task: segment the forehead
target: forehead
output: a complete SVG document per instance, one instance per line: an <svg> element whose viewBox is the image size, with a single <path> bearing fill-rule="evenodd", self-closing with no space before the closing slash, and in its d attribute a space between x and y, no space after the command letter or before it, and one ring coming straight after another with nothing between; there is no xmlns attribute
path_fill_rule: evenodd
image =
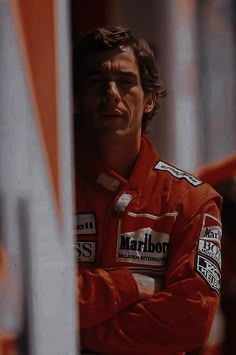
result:
<svg viewBox="0 0 236 355"><path fill-rule="evenodd" d="M108 71L130 70L136 73L139 73L139 69L138 65L137 60L131 48L129 47L125 47L120 49L116 49L90 52L84 59L83 64L83 69L86 72L97 70L101 70Z"/></svg>

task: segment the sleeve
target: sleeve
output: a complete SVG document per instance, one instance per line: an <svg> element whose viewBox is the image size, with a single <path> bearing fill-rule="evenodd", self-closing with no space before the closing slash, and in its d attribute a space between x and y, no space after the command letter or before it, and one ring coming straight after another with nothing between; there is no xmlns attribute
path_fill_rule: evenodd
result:
<svg viewBox="0 0 236 355"><path fill-rule="evenodd" d="M13 334L8 333L7 331L3 331L3 329L0 329L0 354L8 354L17 355L17 340L15 335ZM6 265L7 263L7 257L5 251L1 245L0 246L0 310L3 309L5 300L3 296L5 296L4 292L3 292L5 288L5 283L7 275Z"/></svg>
<svg viewBox="0 0 236 355"><path fill-rule="evenodd" d="M16 336L11 335L7 334L1 335L0 333L0 354L3 355L18 355L19 353L17 349L17 340Z"/></svg>
<svg viewBox="0 0 236 355"><path fill-rule="evenodd" d="M93 271L83 270L78 271L77 291L79 302L80 328L87 328L100 323L115 316L120 311L137 302L139 297L138 287L131 273L127 268L114 270L109 272L99 269Z"/></svg>
<svg viewBox="0 0 236 355"><path fill-rule="evenodd" d="M3 282L6 275L6 257L5 252L2 246L0 244L0 284L1 286ZM1 287L0 289L1 291Z"/></svg>
<svg viewBox="0 0 236 355"><path fill-rule="evenodd" d="M202 203L197 212L193 212L186 223L186 216L183 211L176 225L169 249L169 264L165 281L165 288L146 301L139 302L122 311L111 319L96 326L82 330L81 335L82 345L86 348L100 352L111 352L118 348L120 353L135 353L134 349L139 349L140 353L145 353L152 348L157 353L169 353L173 351L188 351L200 347L205 341L208 336L219 301L219 292L220 256L215 257L220 250L219 242L220 238L219 234L221 198L216 197ZM210 241L213 249L212 254L203 249L202 243ZM191 197L187 203L192 203ZM216 258L218 263L212 260ZM217 243L211 242L216 239Z"/></svg>

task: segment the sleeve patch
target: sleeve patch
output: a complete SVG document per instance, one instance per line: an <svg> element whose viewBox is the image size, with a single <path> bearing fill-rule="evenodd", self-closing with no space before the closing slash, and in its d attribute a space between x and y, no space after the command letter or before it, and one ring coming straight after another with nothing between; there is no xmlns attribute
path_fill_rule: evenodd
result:
<svg viewBox="0 0 236 355"><path fill-rule="evenodd" d="M220 290L221 271L221 240L222 234L221 221L214 216L206 213L203 217L203 221L202 226L200 233L195 260L195 269L198 274L204 279L211 288L219 294Z"/></svg>
<svg viewBox="0 0 236 355"><path fill-rule="evenodd" d="M195 177L189 173L179 169L175 167L160 160L154 167L155 170L160 170L169 172L170 174L179 179L184 179L190 183L192 185L196 187L197 186L202 184L203 182Z"/></svg>
<svg viewBox="0 0 236 355"><path fill-rule="evenodd" d="M212 242L208 240L204 239L200 239L198 243L198 252L202 254L216 262L219 268L221 269L221 251L219 246Z"/></svg>
<svg viewBox="0 0 236 355"><path fill-rule="evenodd" d="M216 265L212 263L209 259L197 254L196 257L196 270L201 277L206 281L210 288L219 294L220 292L220 288L221 276L220 271Z"/></svg>
<svg viewBox="0 0 236 355"><path fill-rule="evenodd" d="M210 240L212 241L220 244L222 236L222 229L220 220L219 220L213 216L212 216L208 214L204 214L202 228L200 234L200 238Z"/></svg>

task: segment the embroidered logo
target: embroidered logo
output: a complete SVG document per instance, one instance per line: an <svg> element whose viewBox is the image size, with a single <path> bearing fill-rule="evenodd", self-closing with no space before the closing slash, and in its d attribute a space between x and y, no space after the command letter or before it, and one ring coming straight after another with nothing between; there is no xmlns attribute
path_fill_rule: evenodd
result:
<svg viewBox="0 0 236 355"><path fill-rule="evenodd" d="M154 169L159 170L166 171L168 172L175 177L179 179L184 179L194 186L196 187L197 186L202 184L202 181L201 181L189 173L179 169L160 160L155 166Z"/></svg>
<svg viewBox="0 0 236 355"><path fill-rule="evenodd" d="M96 223L95 214L93 213L81 213L79 214L74 216L74 234L81 235L93 235L97 233L96 230Z"/></svg>
<svg viewBox="0 0 236 355"><path fill-rule="evenodd" d="M75 258L77 262L82 262L91 263L95 262L96 254L96 242L94 241L76 241L75 244Z"/></svg>
<svg viewBox="0 0 236 355"><path fill-rule="evenodd" d="M140 264L155 265L162 266L166 266L167 262L167 257L169 241L170 238L168 234L157 232L148 227L149 228L144 228L134 231L126 233L121 233L118 239L116 260L122 262L128 262Z"/></svg>
<svg viewBox="0 0 236 355"><path fill-rule="evenodd" d="M200 255L196 255L196 271L203 277L210 287L212 289L215 291L219 294L220 290L220 284L221 278L220 271L216 266L216 265L212 263L209 259L204 257Z"/></svg>
<svg viewBox="0 0 236 355"><path fill-rule="evenodd" d="M215 217L211 215L206 213L203 217L202 229L200 233L196 256L195 261L195 268L198 273L208 284L212 289L219 293L220 289L220 284L221 272L220 274L221 266L221 238L222 236L221 221Z"/></svg>
<svg viewBox="0 0 236 355"><path fill-rule="evenodd" d="M199 252L212 259L216 262L220 269L221 267L221 251L219 246L212 242L204 239L200 239L198 245L198 252Z"/></svg>

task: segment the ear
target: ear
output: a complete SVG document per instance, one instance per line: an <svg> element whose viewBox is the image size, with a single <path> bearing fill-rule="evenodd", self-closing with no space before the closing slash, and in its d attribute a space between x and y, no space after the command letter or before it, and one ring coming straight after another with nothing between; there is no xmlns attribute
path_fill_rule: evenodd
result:
<svg viewBox="0 0 236 355"><path fill-rule="evenodd" d="M149 93L148 95L147 93L144 99L144 113L146 113L151 112L153 108L155 105L157 98L156 93Z"/></svg>

